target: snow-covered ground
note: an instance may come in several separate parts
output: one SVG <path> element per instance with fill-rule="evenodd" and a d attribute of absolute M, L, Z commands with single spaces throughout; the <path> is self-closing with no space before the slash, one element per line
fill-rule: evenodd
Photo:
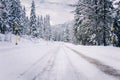
<path fill-rule="evenodd" d="M 111 47 L 111 46 L 106 47 L 100 46 L 101 47 L 93 46 L 77 46 L 72 44 L 60 42 L 49 42 L 42 40 L 36 41 L 32 41 L 25 39 L 20 38 L 19 45 L 15 45 L 15 41 L 10 42 L 12 43 L 6 42 L 0 42 L 0 80 L 120 80 L 120 55 L 120 48 Z M 95 62 L 102 63 L 98 65 L 96 64 L 95 63 Z M 103 70 L 100 68 L 98 67 L 102 65 Z M 111 74 L 112 71 L 114 71 L 114 74 Z M 110 69 L 106 69 L 106 65 L 108 68 Z M 92 60 L 96 60 L 92 62 Z M 104 72 L 107 71 L 109 72 Z"/>

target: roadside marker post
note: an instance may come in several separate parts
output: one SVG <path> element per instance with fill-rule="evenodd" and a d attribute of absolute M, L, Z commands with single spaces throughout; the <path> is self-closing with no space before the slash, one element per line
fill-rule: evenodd
<path fill-rule="evenodd" d="M 16 22 L 14 25 L 16 38 L 16 43 L 14 44 L 18 45 L 18 26 Z"/>

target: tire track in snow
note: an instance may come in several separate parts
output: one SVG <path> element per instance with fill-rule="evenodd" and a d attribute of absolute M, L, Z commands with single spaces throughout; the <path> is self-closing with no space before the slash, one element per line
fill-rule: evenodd
<path fill-rule="evenodd" d="M 63 48 L 64 52 L 68 61 L 69 64 L 73 70 L 73 72 L 75 76 L 76 80 L 80 80 L 79 77 L 77 70 L 76 70 L 71 61 L 69 57 L 67 52 L 65 50 L 63 46 Z"/>
<path fill-rule="evenodd" d="M 51 52 L 49 51 L 41 57 L 36 61 L 26 70 L 22 73 L 19 75 L 21 76 L 25 75 L 27 73 L 31 70 L 37 65 L 39 64 L 39 62 L 47 56 L 51 55 L 47 53 Z"/>
<path fill-rule="evenodd" d="M 42 74 L 44 74 L 46 71 L 50 71 L 53 68 L 54 65 L 54 62 L 57 55 L 58 50 L 59 51 L 60 45 L 56 48 L 53 49 L 54 51 L 52 51 L 52 49 L 42 56 L 43 56 L 38 59 L 37 61 L 30 66 L 29 68 L 19 75 L 18 77 L 19 78 L 26 76 L 26 74 L 28 74 L 31 73 L 33 71 L 38 68 L 39 69 L 40 68 L 40 71 L 39 72 L 36 72 L 36 74 L 34 76 L 31 80 L 36 80 L 38 77 L 42 76 Z M 42 62 L 45 63 L 46 65 L 44 65 L 43 69 L 40 68 L 42 64 Z M 48 60 L 46 61 L 46 59 Z M 43 62 L 44 60 L 45 62 Z M 48 58 L 48 59 L 47 58 Z"/>
<path fill-rule="evenodd" d="M 60 48 L 60 46 L 53 54 L 50 58 L 46 63 L 45 67 L 36 75 L 34 76 L 32 80 L 37 80 L 38 77 L 40 80 L 44 80 L 45 79 L 41 77 L 44 77 L 41 75 L 45 75 L 43 74 L 47 75 L 47 76 L 49 79 L 49 75 L 53 68 L 55 64 L 55 59 L 56 61 L 57 54 Z M 48 80 L 47 78 L 46 80 Z M 47 73 L 48 73 L 49 74 L 47 74 Z"/>
<path fill-rule="evenodd" d="M 113 76 L 119 79 L 120 79 L 120 70 L 115 69 L 112 67 L 105 64 L 104 64 L 98 60 L 92 58 L 84 55 L 81 53 L 67 46 L 66 47 L 71 50 L 77 54 L 81 57 L 88 61 L 89 63 L 93 64 L 100 70 L 106 74 L 111 75 L 109 76 Z"/>

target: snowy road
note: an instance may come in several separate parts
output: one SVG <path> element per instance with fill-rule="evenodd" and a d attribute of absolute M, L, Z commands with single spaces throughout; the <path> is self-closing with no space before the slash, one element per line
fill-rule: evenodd
<path fill-rule="evenodd" d="M 4 49 L 0 49 L 0 80 L 120 80 L 120 69 L 114 68 L 113 69 L 112 65 L 107 65 L 96 59 L 95 59 L 88 55 L 89 56 L 84 55 L 84 53 L 77 50 L 72 47 L 71 48 L 68 44 L 55 42 L 56 43 L 44 43 L 46 42 L 38 44 L 26 46 L 23 47 L 19 46 L 11 48 L 6 48 L 7 51 L 6 52 L 4 47 Z"/>

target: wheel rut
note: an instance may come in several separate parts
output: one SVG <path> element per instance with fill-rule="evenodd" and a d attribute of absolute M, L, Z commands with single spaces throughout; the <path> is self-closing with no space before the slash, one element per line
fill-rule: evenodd
<path fill-rule="evenodd" d="M 83 58 L 90 63 L 94 65 L 101 71 L 108 75 L 112 76 L 120 80 L 120 70 L 118 70 L 110 66 L 105 64 L 98 60 L 92 58 L 84 55 L 80 52 L 78 52 L 78 51 L 67 46 L 66 47 L 77 54 L 81 57 Z"/>
<path fill-rule="evenodd" d="M 60 47 L 59 45 L 56 49 L 52 49 L 55 51 L 49 51 L 49 52 L 45 54 L 34 63 L 26 70 L 17 77 L 23 79 L 35 80 L 39 80 L 37 79 L 41 80 L 45 80 L 46 79 L 42 79 L 42 76 L 45 74 L 47 74 L 48 77 L 55 63 L 55 60 L 57 56 L 57 54 L 60 48 Z"/>

